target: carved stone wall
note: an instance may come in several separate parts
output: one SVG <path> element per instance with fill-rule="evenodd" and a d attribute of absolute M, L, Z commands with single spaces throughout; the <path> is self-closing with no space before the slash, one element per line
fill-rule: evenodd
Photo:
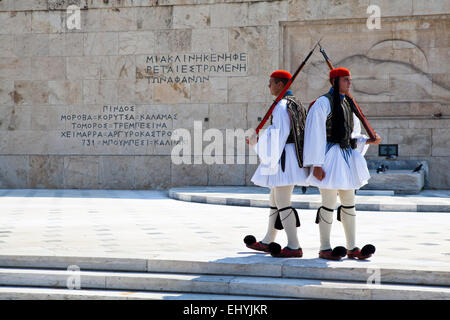
<path fill-rule="evenodd" d="M 399 145 L 399 159 L 427 160 L 430 164 L 430 174 L 427 182 L 429 187 L 449 188 L 449 167 L 445 163 L 450 155 L 450 145 L 447 139 L 450 125 L 450 83 L 448 62 L 450 57 L 449 38 L 450 21 L 448 15 L 420 15 L 412 17 L 388 17 L 382 19 L 381 30 L 367 30 L 366 19 L 330 19 L 305 22 L 283 22 L 283 59 L 279 62 L 289 70 L 293 70 L 302 58 L 302 48 L 312 46 L 317 39 L 323 36 L 322 43 L 334 65 L 348 67 L 352 73 L 352 93 L 375 129 L 383 137 L 383 143 Z M 302 78 L 294 84 L 295 92 L 308 104 L 329 89 L 327 74 L 328 68 L 320 54 L 314 56 L 310 64 L 306 66 Z M 378 159 L 378 148 L 371 146 L 367 154 L 367 159 Z"/>

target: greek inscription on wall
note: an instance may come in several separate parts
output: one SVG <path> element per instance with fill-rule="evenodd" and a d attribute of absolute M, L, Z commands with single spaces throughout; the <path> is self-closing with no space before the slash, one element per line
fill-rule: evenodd
<path fill-rule="evenodd" d="M 145 63 L 146 64 L 145 77 L 154 83 L 200 83 L 208 81 L 210 76 L 230 76 L 247 75 L 247 53 L 239 52 L 231 53 L 188 53 L 184 54 L 152 55 L 147 56 Z"/>
<path fill-rule="evenodd" d="M 66 130 L 60 132 L 60 139 L 76 139 L 83 147 L 106 146 L 143 146 L 172 146 L 181 142 L 171 140 L 172 131 L 169 124 L 173 120 L 177 120 L 177 113 L 153 113 L 135 114 L 136 107 L 133 105 L 117 106 L 105 105 L 98 109 L 99 112 L 91 114 L 62 114 L 60 119 L 65 122 L 65 126 Z"/>

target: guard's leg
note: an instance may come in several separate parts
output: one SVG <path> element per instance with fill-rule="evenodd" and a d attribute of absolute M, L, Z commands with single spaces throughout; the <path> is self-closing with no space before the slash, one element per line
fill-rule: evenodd
<path fill-rule="evenodd" d="M 274 241 L 278 230 L 275 227 L 275 222 L 277 218 L 278 214 L 278 209 L 277 211 L 274 195 L 274 188 L 271 188 L 270 195 L 270 208 L 268 228 L 265 236 L 262 241 L 257 241 L 253 235 L 248 235 L 243 239 L 247 247 L 254 250 L 266 252 L 269 252 L 269 244 Z"/>
<path fill-rule="evenodd" d="M 316 221 L 319 225 L 320 237 L 320 250 L 327 250 L 331 249 L 330 238 L 331 229 L 333 218 L 333 211 L 336 205 L 337 199 L 337 190 L 327 189 L 319 189 L 321 195 L 322 205 L 319 209 L 317 213 Z"/>
<path fill-rule="evenodd" d="M 275 227 L 275 223 L 277 216 L 278 213 L 276 204 L 275 199 L 275 192 L 274 188 L 271 188 L 270 195 L 270 206 L 269 219 L 267 231 L 265 236 L 261 242 L 265 244 L 268 244 L 274 241 L 277 233 L 278 231 Z"/>
<path fill-rule="evenodd" d="M 362 260 L 371 257 L 375 251 L 375 247 L 371 244 L 367 244 L 360 250 L 355 244 L 355 240 L 356 234 L 355 230 L 356 226 L 355 195 L 354 190 L 339 190 L 340 199 L 342 205 L 338 209 L 338 217 L 343 225 L 346 238 L 347 246 L 347 254 L 348 258 L 357 258 Z"/>
<path fill-rule="evenodd" d="M 297 227 L 300 226 L 300 222 L 297 211 L 291 206 L 291 196 L 294 186 L 293 184 L 288 186 L 280 186 L 275 188 L 275 200 L 278 210 L 278 217 L 275 223 L 275 228 L 280 229 L 285 229 L 288 240 L 288 244 L 285 248 L 281 249 L 281 246 L 277 243 L 273 242 L 269 244 L 269 250 L 272 256 L 281 258 L 288 257 L 302 257 L 303 253 L 298 241 L 297 232 Z"/>
<path fill-rule="evenodd" d="M 337 199 L 337 190 L 325 189 L 320 189 L 321 196 L 322 200 L 322 205 L 317 212 L 316 221 L 319 225 L 320 237 L 320 245 L 319 258 L 331 260 L 339 260 L 347 254 L 347 252 L 345 248 L 341 246 L 336 247 L 333 249 L 331 249 L 330 238 L 331 229 L 333 218 L 333 210 L 335 207 Z"/>
<path fill-rule="evenodd" d="M 342 223 L 344 229 L 346 240 L 347 249 L 351 250 L 355 248 L 355 222 L 356 218 L 355 203 L 355 195 L 354 190 L 339 190 L 338 192 L 340 197 L 341 205 L 338 209 L 338 218 Z"/>
<path fill-rule="evenodd" d="M 287 186 L 280 186 L 275 188 L 275 199 L 276 205 L 279 210 L 280 219 L 283 227 L 287 233 L 288 242 L 287 246 L 291 249 L 295 250 L 300 248 L 300 246 L 297 235 L 297 222 L 296 215 L 294 210 L 291 206 L 291 195 L 295 185 L 291 185 Z M 283 208 L 288 208 L 282 211 L 279 209 L 285 209 Z"/>

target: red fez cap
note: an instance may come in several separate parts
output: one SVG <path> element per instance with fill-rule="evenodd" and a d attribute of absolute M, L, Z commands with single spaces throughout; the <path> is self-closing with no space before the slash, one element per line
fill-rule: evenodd
<path fill-rule="evenodd" d="M 335 68 L 330 71 L 329 75 L 330 79 L 336 78 L 337 77 L 350 76 L 350 71 L 348 69 L 340 67 L 341 68 Z"/>
<path fill-rule="evenodd" d="M 282 70 L 277 70 L 273 72 L 270 77 L 278 78 L 291 79 L 292 77 L 292 76 L 288 71 Z"/>

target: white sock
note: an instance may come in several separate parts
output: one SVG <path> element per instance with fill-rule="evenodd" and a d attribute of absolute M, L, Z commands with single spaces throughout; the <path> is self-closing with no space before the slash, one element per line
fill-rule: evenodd
<path fill-rule="evenodd" d="M 278 231 L 274 226 L 275 226 L 275 222 L 277 217 L 277 209 L 270 209 L 270 212 L 268 225 L 267 232 L 265 236 L 262 241 L 263 243 L 268 244 L 274 241 Z"/>
<path fill-rule="evenodd" d="M 356 247 L 355 242 L 355 220 L 356 216 L 355 208 L 341 208 L 341 222 L 342 222 L 346 238 L 347 249 L 351 250 Z"/>
<path fill-rule="evenodd" d="M 346 238 L 346 244 L 348 250 L 352 250 L 355 246 L 355 227 L 356 213 L 354 205 L 355 205 L 355 201 L 354 190 L 339 190 L 339 194 L 342 206 L 349 207 L 354 207 L 352 208 L 347 208 L 341 207 L 340 216 Z"/>
<path fill-rule="evenodd" d="M 287 209 L 280 212 L 280 217 L 282 225 L 286 232 L 288 240 L 288 242 L 287 246 L 292 249 L 299 249 L 300 245 L 298 240 L 297 233 L 296 220 L 294 211 L 291 209 Z"/>
<path fill-rule="evenodd" d="M 331 249 L 330 238 L 331 229 L 333 217 L 333 212 L 331 211 L 326 210 L 322 207 L 319 212 L 319 220 L 320 242 L 320 250 L 326 250 Z"/>
<path fill-rule="evenodd" d="M 330 211 L 323 208 L 321 208 L 319 212 L 319 220 L 320 242 L 320 250 L 325 250 L 332 249 L 330 242 L 330 238 L 331 228 L 333 220 L 333 215 L 334 211 Z M 321 196 L 322 202 L 322 206 L 331 210 L 335 209 L 337 198 L 337 190 L 329 189 L 319 189 Z"/>

